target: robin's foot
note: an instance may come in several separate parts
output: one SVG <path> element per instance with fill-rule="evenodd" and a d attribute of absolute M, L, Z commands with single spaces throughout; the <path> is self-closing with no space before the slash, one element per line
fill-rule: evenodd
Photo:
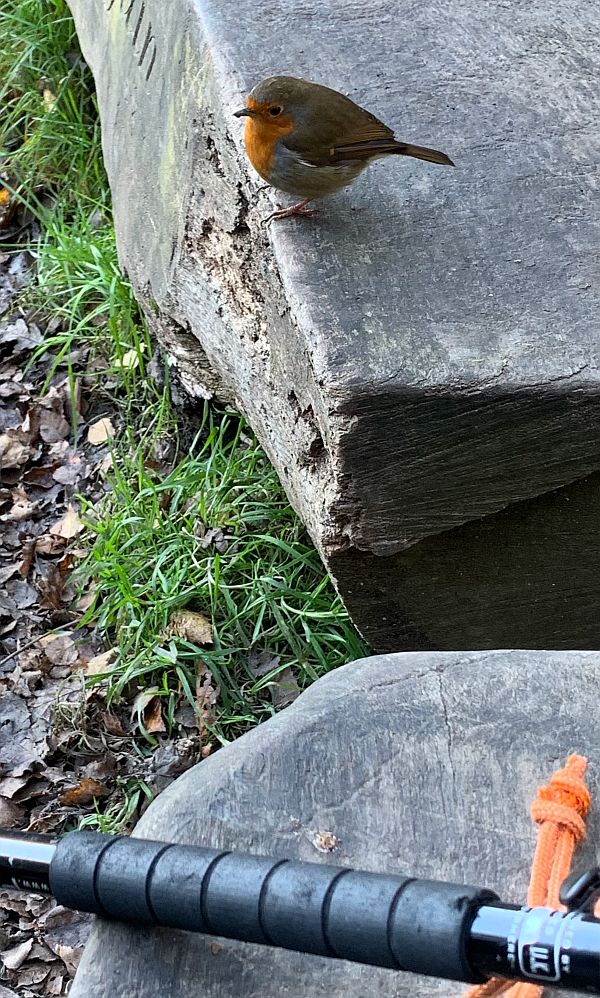
<path fill-rule="evenodd" d="M 318 213 L 318 209 L 310 209 L 305 206 L 312 200 L 307 198 L 287 208 L 277 210 L 262 221 L 265 225 L 274 220 L 278 220 L 295 216 L 310 217 Z"/>

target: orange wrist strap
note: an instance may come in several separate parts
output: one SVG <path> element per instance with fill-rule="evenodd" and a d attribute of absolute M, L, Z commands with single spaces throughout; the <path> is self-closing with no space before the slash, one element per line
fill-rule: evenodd
<path fill-rule="evenodd" d="M 569 873 L 575 846 L 585 838 L 585 819 L 590 803 L 590 795 L 583 778 L 587 765 L 587 758 L 574 754 L 569 756 L 564 768 L 554 773 L 548 786 L 539 787 L 531 809 L 531 816 L 539 827 L 526 904 L 531 907 L 541 906 L 564 911 L 564 906 L 560 904 L 559 895 L 561 884 Z M 543 990 L 541 986 L 530 983 L 513 983 L 502 978 L 492 978 L 483 984 L 472 987 L 465 992 L 463 998 L 491 998 L 504 993 L 510 998 L 539 998 Z M 599 916 L 597 908 L 594 913 Z"/>

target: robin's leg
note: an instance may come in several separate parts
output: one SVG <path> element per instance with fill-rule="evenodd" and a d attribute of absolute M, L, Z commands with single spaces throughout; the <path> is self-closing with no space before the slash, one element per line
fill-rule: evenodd
<path fill-rule="evenodd" d="M 277 220 L 295 216 L 311 217 L 318 213 L 318 209 L 310 209 L 305 206 L 313 199 L 306 198 L 287 208 L 274 211 L 267 218 L 263 220 L 263 224 L 267 224 L 273 220 Z"/>

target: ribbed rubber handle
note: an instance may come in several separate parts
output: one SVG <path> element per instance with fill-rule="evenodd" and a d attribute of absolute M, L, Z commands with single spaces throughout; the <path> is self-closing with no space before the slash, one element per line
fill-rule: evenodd
<path fill-rule="evenodd" d="M 50 868 L 50 885 L 56 900 L 65 906 L 131 922 L 176 928 L 451 979 L 475 983 L 485 979 L 473 972 L 466 959 L 466 938 L 476 909 L 497 896 L 478 888 L 352 870 L 347 868 L 282 860 L 130 838 L 109 838 L 96 832 L 72 832 L 59 841 Z"/>

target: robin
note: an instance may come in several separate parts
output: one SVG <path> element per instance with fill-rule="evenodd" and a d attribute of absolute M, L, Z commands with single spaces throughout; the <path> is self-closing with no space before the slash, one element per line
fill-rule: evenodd
<path fill-rule="evenodd" d="M 301 197 L 300 201 L 290 207 L 273 212 L 264 222 L 295 216 L 313 216 L 317 211 L 306 206 L 312 201 L 349 185 L 375 159 L 392 155 L 408 156 L 434 163 L 453 166 L 453 162 L 443 152 L 395 140 L 392 130 L 370 113 L 337 91 L 299 78 L 283 76 L 269 78 L 255 86 L 248 97 L 245 108 L 235 112 L 235 117 L 245 117 L 245 147 L 252 166 L 268 184 L 284 192 Z"/>

